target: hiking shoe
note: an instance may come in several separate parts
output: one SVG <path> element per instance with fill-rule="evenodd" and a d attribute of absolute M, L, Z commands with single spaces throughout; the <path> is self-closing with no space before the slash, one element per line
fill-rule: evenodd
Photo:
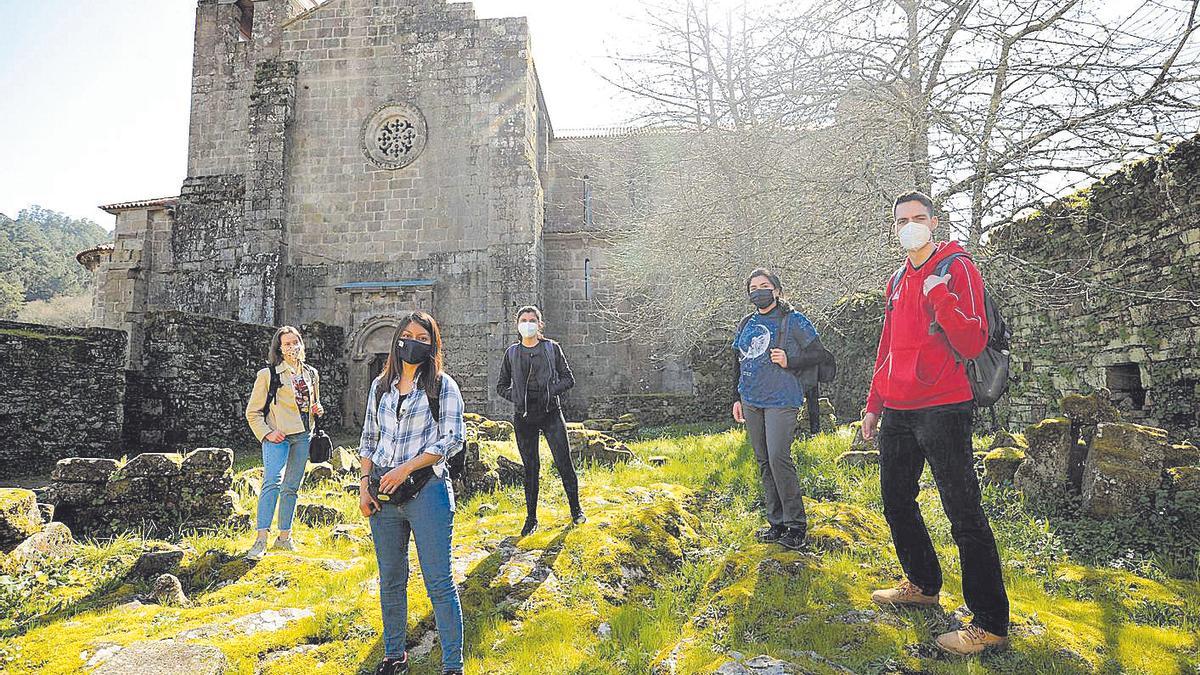
<path fill-rule="evenodd" d="M 790 550 L 797 551 L 803 550 L 806 540 L 806 528 L 793 528 L 785 528 L 786 531 L 780 536 L 776 543 Z"/>
<path fill-rule="evenodd" d="M 276 550 L 292 552 L 296 552 L 297 550 L 293 537 L 288 537 L 286 538 L 277 538 L 271 548 L 272 550 Z"/>
<path fill-rule="evenodd" d="M 406 652 L 404 656 L 398 659 L 391 659 L 385 658 L 378 666 L 374 675 L 405 675 L 409 670 L 408 657 Z"/>
<path fill-rule="evenodd" d="M 871 598 L 874 603 L 881 606 L 935 606 L 939 604 L 941 598 L 938 594 L 928 595 L 920 588 L 906 579 L 895 588 L 873 591 Z"/>
<path fill-rule="evenodd" d="M 521 537 L 529 536 L 531 534 L 538 528 L 538 521 L 534 518 L 527 518 L 521 531 Z"/>
<path fill-rule="evenodd" d="M 265 555 L 267 544 L 266 539 L 257 539 L 255 542 L 246 554 L 246 557 L 253 560 L 261 560 Z"/>
<path fill-rule="evenodd" d="M 573 524 L 577 525 L 581 525 L 587 522 L 587 518 L 581 510 L 579 510 L 572 513 L 572 520 Z"/>
<path fill-rule="evenodd" d="M 1006 649 L 1009 643 L 1009 638 L 995 635 L 970 623 L 962 630 L 948 632 L 938 636 L 935 641 L 936 645 L 943 650 L 952 654 L 963 656 L 970 656 L 978 654 L 988 649 Z"/>
<path fill-rule="evenodd" d="M 447 670 L 445 671 L 444 671 L 443 675 L 463 675 L 464 670 Z"/>
<path fill-rule="evenodd" d="M 759 542 L 768 543 L 773 543 L 778 541 L 787 531 L 786 527 L 779 525 L 770 525 L 769 527 L 760 530 L 754 535 Z"/>

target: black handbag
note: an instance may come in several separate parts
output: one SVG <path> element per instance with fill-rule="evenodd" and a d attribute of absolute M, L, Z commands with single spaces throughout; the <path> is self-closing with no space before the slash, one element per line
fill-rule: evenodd
<path fill-rule="evenodd" d="M 381 504 L 388 504 L 397 507 L 411 500 L 434 476 L 434 470 L 432 466 L 419 469 L 411 473 L 392 494 L 380 492 L 380 478 L 373 475 L 369 477 L 368 486 L 369 494 Z"/>
<path fill-rule="evenodd" d="M 330 461 L 333 446 L 332 441 L 326 432 L 317 426 L 317 417 L 313 416 L 315 431 L 309 445 L 309 460 L 313 463 L 321 463 Z"/>

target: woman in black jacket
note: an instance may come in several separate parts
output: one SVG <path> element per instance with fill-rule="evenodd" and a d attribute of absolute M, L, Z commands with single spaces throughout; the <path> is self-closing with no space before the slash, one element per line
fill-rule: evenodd
<path fill-rule="evenodd" d="M 574 377 L 560 345 L 542 335 L 544 325 L 540 310 L 533 306 L 524 306 L 517 312 L 516 321 L 521 340 L 507 347 L 496 389 L 498 394 L 514 404 L 513 422 L 518 448 L 525 470 L 524 483 L 527 517 L 520 536 L 526 536 L 536 530 L 538 524 L 536 512 L 539 487 L 540 461 L 538 447 L 538 433 L 544 434 L 551 451 L 555 466 L 561 477 L 570 507 L 572 520 L 576 524 L 587 522 L 579 503 L 577 478 L 571 462 L 568 438 L 559 396 L 574 386 Z"/>

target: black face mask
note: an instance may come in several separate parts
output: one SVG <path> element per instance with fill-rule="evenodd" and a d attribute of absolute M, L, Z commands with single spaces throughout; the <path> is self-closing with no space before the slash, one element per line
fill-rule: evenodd
<path fill-rule="evenodd" d="M 398 343 L 398 347 L 397 354 L 403 362 L 415 365 L 419 365 L 425 362 L 428 358 L 432 350 L 432 345 L 415 340 L 406 338 L 401 338 Z"/>
<path fill-rule="evenodd" d="M 769 289 L 760 289 L 749 292 L 749 301 L 759 309 L 765 309 L 770 306 L 776 301 L 773 290 Z"/>

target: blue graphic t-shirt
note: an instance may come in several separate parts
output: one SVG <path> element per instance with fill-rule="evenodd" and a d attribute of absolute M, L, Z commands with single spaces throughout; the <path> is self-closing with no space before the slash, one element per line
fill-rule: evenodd
<path fill-rule="evenodd" d="M 781 312 L 777 309 L 765 315 L 755 312 L 735 339 L 732 345 L 739 355 L 740 369 L 738 392 L 743 402 L 756 407 L 767 408 L 801 407 L 804 403 L 804 392 L 800 379 L 792 372 L 785 370 L 771 361 L 770 352 L 772 348 L 783 348 L 790 360 L 798 358 L 800 351 L 810 343 L 817 335 L 815 328 L 803 314 L 794 310 L 786 317 L 789 322 L 787 345 L 779 345 Z"/>

